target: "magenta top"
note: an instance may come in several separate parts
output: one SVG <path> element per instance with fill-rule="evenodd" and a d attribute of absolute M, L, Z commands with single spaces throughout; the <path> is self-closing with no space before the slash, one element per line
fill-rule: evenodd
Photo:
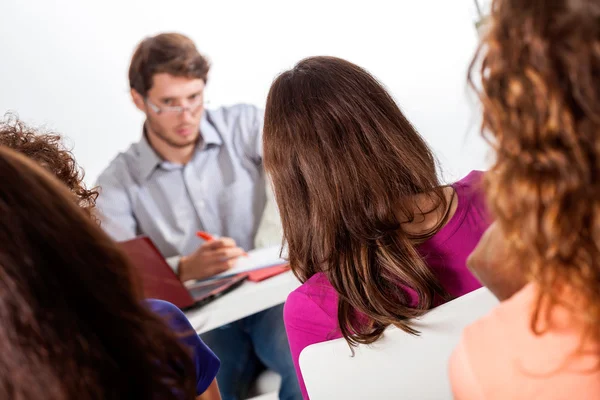
<path fill-rule="evenodd" d="M 435 273 L 443 286 L 452 297 L 459 297 L 482 286 L 466 267 L 466 260 L 491 222 L 486 211 L 484 196 L 480 186 L 483 173 L 479 171 L 472 171 L 469 175 L 453 185 L 458 199 L 458 205 L 454 215 L 440 231 L 430 239 L 418 247 L 419 252 Z M 342 337 L 337 320 L 337 294 L 323 273 L 317 273 L 289 295 L 284 307 L 284 319 L 291 351 L 297 374 L 304 398 L 308 397 L 298 362 L 301 351 L 309 345 Z M 407 288 L 413 304 L 417 303 L 416 292 Z"/>

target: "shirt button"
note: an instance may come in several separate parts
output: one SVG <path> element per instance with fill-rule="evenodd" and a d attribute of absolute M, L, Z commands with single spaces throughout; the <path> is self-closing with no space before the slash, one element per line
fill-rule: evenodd
<path fill-rule="evenodd" d="M 198 204 L 200 208 L 204 208 L 205 207 L 205 203 L 204 201 L 200 201 Z"/>

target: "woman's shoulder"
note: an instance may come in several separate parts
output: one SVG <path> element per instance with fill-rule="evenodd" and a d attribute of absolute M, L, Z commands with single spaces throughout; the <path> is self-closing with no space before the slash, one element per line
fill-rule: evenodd
<path fill-rule="evenodd" d="M 467 327 L 467 331 L 473 332 L 474 336 L 478 336 L 478 332 L 489 331 L 497 332 L 499 326 L 512 326 L 524 321 L 528 318 L 528 313 L 531 304 L 534 300 L 535 294 L 535 286 L 529 283 L 514 294 L 509 298 L 499 303 L 486 315 Z"/>
<path fill-rule="evenodd" d="M 145 301 L 149 309 L 169 323 L 172 328 L 176 328 L 182 324 L 189 325 L 187 318 L 183 312 L 177 307 L 171 303 L 166 301 L 155 299 L 147 299 Z"/>
<path fill-rule="evenodd" d="M 492 223 L 488 213 L 483 188 L 483 180 L 484 172 L 480 171 L 472 171 L 467 176 L 451 185 L 455 191 L 457 203 L 456 210 L 444 227 L 430 240 L 422 245 L 421 248 L 425 253 L 430 252 L 441 243 L 446 243 L 451 239 L 453 242 L 450 247 L 458 246 L 454 249 L 461 249 L 465 260 L 474 248 L 486 229 Z M 459 262 L 464 265 L 464 260 Z"/>
<path fill-rule="evenodd" d="M 312 318 L 318 315 L 324 318 L 337 320 L 337 309 L 338 297 L 337 293 L 327 278 L 324 273 L 317 273 L 289 294 L 285 304 L 284 317 L 288 320 L 293 319 L 295 320 L 303 316 Z"/>
<path fill-rule="evenodd" d="M 173 304 L 169 302 L 163 300 L 155 299 L 146 299 L 145 302 L 150 309 L 158 314 L 162 314 L 168 312 L 176 311 L 180 312 L 179 308 L 178 308 Z"/>
<path fill-rule="evenodd" d="M 310 299 L 320 305 L 332 303 L 336 306 L 338 297 L 337 293 L 324 273 L 320 272 L 312 276 L 296 289 L 292 292 L 291 297 L 296 297 L 300 298 L 305 297 Z"/>
<path fill-rule="evenodd" d="M 559 305 L 552 309 L 552 329 L 544 330 L 542 334 L 535 333 L 532 329 L 532 321 L 538 294 L 536 286 L 530 283 L 510 298 L 500 303 L 487 315 L 466 328 L 451 362 L 451 373 L 457 382 L 456 387 L 463 388 L 468 384 L 461 382 L 466 372 L 473 375 L 469 386 L 475 385 L 488 394 L 493 390 L 499 398 L 524 398 L 567 398 L 564 393 L 578 390 L 579 398 L 592 398 L 585 395 L 593 392 L 596 398 L 600 386 L 598 378 L 600 373 L 596 368 L 598 364 L 597 347 L 596 343 L 591 344 L 593 351 L 578 353 L 581 348 L 581 331 L 571 319 L 555 318 L 565 314 Z M 511 382 L 515 384 L 506 386 L 501 382 Z M 547 378 L 539 380 L 540 375 Z M 464 398 L 480 398 L 484 396 Z M 535 392 L 538 396 L 531 396 Z"/>
<path fill-rule="evenodd" d="M 469 192 L 473 194 L 478 194 L 483 195 L 484 188 L 483 187 L 483 179 L 485 175 L 484 171 L 477 170 L 473 170 L 464 177 L 452 185 L 457 191 L 465 191 Z"/>
<path fill-rule="evenodd" d="M 182 341 L 194 346 L 196 345 L 195 340 L 197 335 L 189 320 L 188 320 L 186 316 L 178 307 L 171 303 L 166 301 L 155 299 L 147 299 L 145 301 L 149 309 L 161 318 Z"/>
<path fill-rule="evenodd" d="M 511 349 L 519 348 L 524 337 L 529 335 L 529 321 L 531 305 L 534 300 L 534 290 L 533 285 L 529 284 L 508 299 L 498 304 L 486 315 L 465 328 L 462 337 L 464 348 L 475 368 L 483 368 L 486 360 L 507 357 L 506 346 L 508 342 L 512 342 Z"/>
<path fill-rule="evenodd" d="M 457 215 L 469 214 L 473 219 L 476 217 L 477 221 L 486 227 L 492 222 L 487 208 L 484 189 L 484 172 L 475 170 L 471 172 L 462 179 L 452 185 L 456 192 L 458 199 L 458 204 Z"/>
<path fill-rule="evenodd" d="M 300 350 L 308 345 L 341 337 L 341 333 L 338 328 L 337 310 L 338 306 L 338 295 L 324 274 L 319 273 L 309 279 L 298 288 L 290 293 L 284 305 L 284 321 L 289 341 L 293 351 L 297 356 Z"/>
<path fill-rule="evenodd" d="M 176 335 L 180 342 L 190 348 L 193 354 L 193 361 L 196 372 L 196 388 L 197 394 L 203 393 L 213 381 L 220 367 L 220 361 L 216 355 L 208 348 L 200 338 L 183 312 L 177 307 L 171 303 L 162 300 L 154 299 L 149 299 L 145 301 L 150 310 L 162 318 Z"/>

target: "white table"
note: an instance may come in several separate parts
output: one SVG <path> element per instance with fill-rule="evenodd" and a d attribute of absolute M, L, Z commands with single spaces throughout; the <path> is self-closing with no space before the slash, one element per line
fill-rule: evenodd
<path fill-rule="evenodd" d="M 199 309 L 186 312 L 187 317 L 198 334 L 205 332 L 251 315 L 284 302 L 290 292 L 299 287 L 300 283 L 292 273 L 289 271 L 260 282 L 245 282 L 239 287 Z"/>

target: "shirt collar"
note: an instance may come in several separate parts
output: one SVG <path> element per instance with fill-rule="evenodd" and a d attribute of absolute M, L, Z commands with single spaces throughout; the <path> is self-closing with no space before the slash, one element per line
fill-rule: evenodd
<path fill-rule="evenodd" d="M 139 171 L 142 179 L 144 180 L 148 179 L 157 166 L 163 161 L 160 156 L 156 153 L 149 143 L 145 133 L 145 126 L 143 129 L 143 134 L 141 140 L 137 143 L 138 157 L 138 164 L 140 169 Z"/>
<path fill-rule="evenodd" d="M 148 179 L 155 169 L 164 161 L 151 146 L 146 136 L 146 130 L 144 124 L 142 137 L 138 144 L 138 154 L 141 178 L 145 180 Z M 200 123 L 201 143 L 196 149 L 196 154 L 213 145 L 215 146 L 219 146 L 223 143 L 220 135 L 209 119 L 205 111 Z"/>
<path fill-rule="evenodd" d="M 198 146 L 203 150 L 210 145 L 215 145 L 219 146 L 223 144 L 221 136 L 213 124 L 211 120 L 209 115 L 210 111 L 206 110 L 204 113 L 200 123 L 200 131 L 203 141 L 202 146 Z"/>

